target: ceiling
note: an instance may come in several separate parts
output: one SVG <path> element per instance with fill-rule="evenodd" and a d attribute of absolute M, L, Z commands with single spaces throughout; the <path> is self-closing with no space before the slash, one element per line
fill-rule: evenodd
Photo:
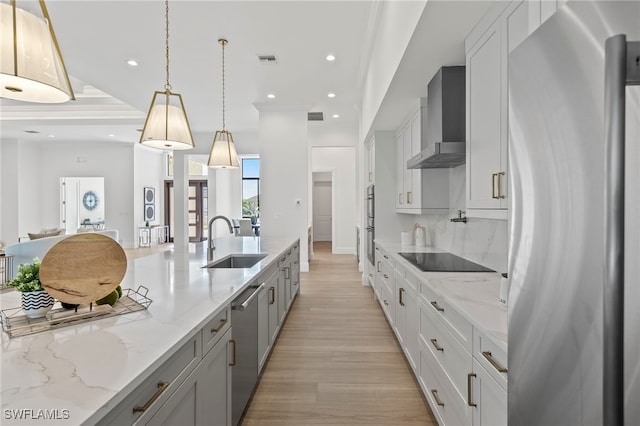
<path fill-rule="evenodd" d="M 234 133 L 256 133 L 258 128 L 258 111 L 256 105 L 263 104 L 281 107 L 301 106 L 311 111 L 323 111 L 325 126 L 357 125 L 364 76 L 381 7 L 379 2 L 367 0 L 349 1 L 200 1 L 172 0 L 169 5 L 170 55 L 170 81 L 173 91 L 182 95 L 193 134 L 212 134 L 222 126 L 221 47 L 217 40 L 225 37 L 229 42 L 225 50 L 226 128 Z M 154 91 L 163 89 L 165 81 L 164 18 L 165 9 L 163 1 L 48 0 L 47 5 L 77 99 L 64 104 L 35 104 L 1 99 L 2 116 L 0 121 L 2 137 L 44 141 L 59 140 L 109 140 L 125 142 L 136 142 Z M 418 61 L 406 61 L 412 68 L 400 72 L 393 85 L 399 95 L 388 97 L 397 103 L 425 94 L 426 85 L 410 77 L 417 73 L 426 82 L 425 69 L 430 73 L 445 62 L 464 63 L 463 39 L 485 8 L 473 8 L 470 16 L 459 23 L 455 18 L 442 27 L 450 32 L 446 52 Z M 463 13 L 465 2 L 443 1 L 439 5 L 452 5 L 453 13 Z M 267 64 L 259 62 L 258 55 L 276 55 L 276 62 Z M 126 63 L 127 59 L 134 59 L 140 64 L 133 68 Z M 326 60 L 328 53 L 337 56 L 333 63 Z M 393 103 L 387 103 L 386 110 L 394 111 Z M 331 92 L 337 94 L 333 99 L 326 96 Z M 267 99 L 269 93 L 275 94 L 275 99 Z M 398 124 L 395 118 L 386 126 Z M 438 40 L 428 34 L 426 40 Z M 27 129 L 40 133 L 24 133 Z"/>

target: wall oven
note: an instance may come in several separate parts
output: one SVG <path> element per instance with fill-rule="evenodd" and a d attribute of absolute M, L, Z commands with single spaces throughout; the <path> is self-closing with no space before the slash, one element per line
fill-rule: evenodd
<path fill-rule="evenodd" d="M 367 221 L 366 227 L 367 237 L 367 255 L 369 262 L 373 265 L 375 265 L 375 255 L 374 240 L 375 236 L 374 211 L 374 184 L 367 187 L 366 209 Z"/>

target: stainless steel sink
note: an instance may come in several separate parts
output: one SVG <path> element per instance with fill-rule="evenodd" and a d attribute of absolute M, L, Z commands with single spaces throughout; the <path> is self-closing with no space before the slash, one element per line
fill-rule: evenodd
<path fill-rule="evenodd" d="M 253 266 L 261 260 L 265 258 L 268 254 L 232 254 L 208 264 L 204 267 L 209 268 L 249 268 Z"/>

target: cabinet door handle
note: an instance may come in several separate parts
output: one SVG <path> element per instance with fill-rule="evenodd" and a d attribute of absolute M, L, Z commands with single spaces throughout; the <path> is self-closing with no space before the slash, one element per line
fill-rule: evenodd
<path fill-rule="evenodd" d="M 505 176 L 505 172 L 500 172 L 496 174 L 498 179 L 497 188 L 498 186 L 498 193 L 497 198 L 500 199 L 504 199 L 505 197 L 506 196 L 502 194 L 502 176 Z"/>
<path fill-rule="evenodd" d="M 158 389 L 156 391 L 146 403 L 142 406 L 133 406 L 133 413 L 141 413 L 146 411 L 160 396 L 169 386 L 169 382 L 164 381 L 160 381 L 157 385 Z"/>
<path fill-rule="evenodd" d="M 388 306 L 389 304 L 387 300 L 385 299 L 383 302 L 384 304 Z"/>
<path fill-rule="evenodd" d="M 473 402 L 472 390 L 472 379 L 477 376 L 476 375 L 475 373 L 469 373 L 468 376 L 467 383 L 468 387 L 467 402 L 468 406 L 475 407 L 477 407 L 477 403 Z"/>
<path fill-rule="evenodd" d="M 220 331 L 224 326 L 227 322 L 227 319 L 225 318 L 221 320 L 220 321 L 219 326 L 216 328 L 211 328 L 210 333 L 216 333 Z"/>
<path fill-rule="evenodd" d="M 399 288 L 399 303 L 401 306 L 405 306 L 403 299 L 404 288 Z"/>
<path fill-rule="evenodd" d="M 437 405 L 440 406 L 444 407 L 445 406 L 444 402 L 442 402 L 438 396 L 438 392 L 436 389 L 432 389 L 431 392 L 435 400 Z"/>
<path fill-rule="evenodd" d="M 439 345 L 437 341 L 437 339 L 430 339 L 430 340 L 432 344 L 438 352 L 439 351 L 444 351 L 444 348 Z"/>
<path fill-rule="evenodd" d="M 274 304 L 275 302 L 275 286 L 274 288 L 273 286 L 269 288 L 270 295 L 270 299 L 269 304 Z"/>
<path fill-rule="evenodd" d="M 408 192 L 407 193 L 407 204 L 412 204 L 412 192 L 410 191 Z"/>
<path fill-rule="evenodd" d="M 508 369 L 500 364 L 492 357 L 492 353 L 489 351 L 484 351 L 486 352 L 482 352 L 482 354 L 487 360 L 498 372 L 503 373 L 507 373 Z"/>
<path fill-rule="evenodd" d="M 387 255 L 383 255 L 384 258 L 388 260 L 389 259 Z"/>
<path fill-rule="evenodd" d="M 235 366 L 236 364 L 236 342 L 234 339 L 230 339 L 229 342 L 233 344 L 232 360 L 231 361 L 229 364 L 229 366 Z"/>
<path fill-rule="evenodd" d="M 496 181 L 497 173 L 493 173 L 492 176 L 492 199 L 498 199 L 498 197 L 496 194 Z"/>
<path fill-rule="evenodd" d="M 290 275 L 289 272 L 290 268 L 289 267 L 286 267 L 282 268 L 282 271 L 285 272 L 285 280 L 290 279 Z"/>
<path fill-rule="evenodd" d="M 383 274 L 384 278 L 387 279 L 390 277 L 386 274 Z"/>
<path fill-rule="evenodd" d="M 436 300 L 429 303 L 436 309 L 436 310 L 440 312 L 444 312 L 444 308 L 440 307 Z"/>
<path fill-rule="evenodd" d="M 403 194 L 401 193 L 399 193 L 399 204 L 401 204 L 402 206 L 403 202 Z"/>
<path fill-rule="evenodd" d="M 377 264 L 377 272 L 381 272 L 380 267 L 380 261 L 378 261 Z"/>

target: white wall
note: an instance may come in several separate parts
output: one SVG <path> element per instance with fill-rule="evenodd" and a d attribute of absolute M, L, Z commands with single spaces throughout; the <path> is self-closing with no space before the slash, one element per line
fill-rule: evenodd
<path fill-rule="evenodd" d="M 312 172 L 333 172 L 333 210 L 334 214 L 333 221 L 333 237 L 332 252 L 340 254 L 355 254 L 355 228 L 357 219 L 356 204 L 356 160 L 355 149 L 352 145 L 348 147 L 312 147 Z"/>
<path fill-rule="evenodd" d="M 363 92 L 361 122 L 362 136 L 366 135 L 373 122 L 409 43 L 427 2 L 423 0 L 418 1 L 392 1 L 384 2 L 380 15 L 368 68 L 364 81 Z"/>
<path fill-rule="evenodd" d="M 165 216 L 164 207 L 164 179 L 166 172 L 166 151 L 162 151 L 144 146 L 139 144 L 134 144 L 133 149 L 133 170 L 134 176 L 133 187 L 133 217 L 134 235 L 137 236 L 138 227 L 145 225 L 144 214 L 144 187 L 150 187 L 155 189 L 155 220 L 149 222 L 151 225 L 164 225 Z M 136 247 L 138 241 L 136 237 Z"/>
<path fill-rule="evenodd" d="M 281 111 L 260 108 L 259 129 L 261 169 L 260 173 L 261 185 L 261 236 L 289 236 L 300 239 L 301 271 L 308 271 L 307 232 L 308 234 L 309 188 L 310 176 L 308 155 L 307 109 L 301 109 Z"/>
<path fill-rule="evenodd" d="M 20 182 L 17 178 L 18 174 L 18 140 L 0 140 L 0 201 L 1 199 L 0 208 L 1 213 L 0 228 L 0 240 L 4 241 L 5 245 L 17 243 L 20 235 L 18 230 L 19 222 L 19 214 L 18 203 L 20 187 Z"/>

